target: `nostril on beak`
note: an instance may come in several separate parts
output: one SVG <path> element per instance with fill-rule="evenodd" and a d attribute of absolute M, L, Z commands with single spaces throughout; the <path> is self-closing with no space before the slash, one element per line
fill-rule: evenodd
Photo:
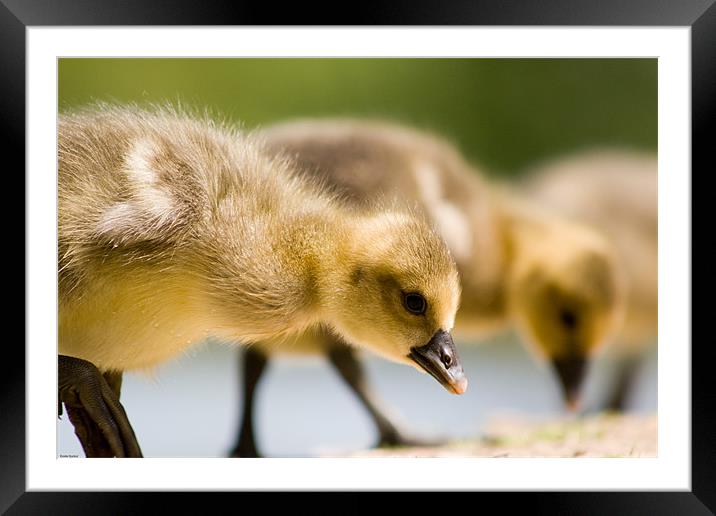
<path fill-rule="evenodd" d="M 441 360 L 446 369 L 449 369 L 452 363 L 452 357 L 448 354 L 443 352 L 441 355 Z"/>

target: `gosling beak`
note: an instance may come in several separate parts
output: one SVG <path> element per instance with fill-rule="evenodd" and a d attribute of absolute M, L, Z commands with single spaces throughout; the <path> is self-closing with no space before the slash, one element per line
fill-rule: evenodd
<path fill-rule="evenodd" d="M 462 394 L 467 390 L 468 381 L 465 374 L 452 338 L 450 333 L 439 329 L 432 337 L 428 343 L 422 346 L 412 347 L 408 356 L 412 360 L 444 386 L 448 390 L 455 394 Z"/>
<path fill-rule="evenodd" d="M 581 388 L 587 367 L 587 361 L 585 357 L 575 356 L 568 356 L 553 359 L 553 365 L 562 386 L 565 402 L 569 411 L 572 412 L 578 410 L 580 402 L 580 394 Z"/>

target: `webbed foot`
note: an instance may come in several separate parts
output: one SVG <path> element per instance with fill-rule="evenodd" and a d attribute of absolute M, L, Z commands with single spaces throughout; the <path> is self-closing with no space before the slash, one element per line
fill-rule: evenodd
<path fill-rule="evenodd" d="M 439 446 L 445 443 L 445 440 L 438 439 L 420 438 L 404 434 L 404 433 L 394 429 L 390 431 L 383 432 L 376 446 L 378 448 L 403 447 L 432 447 Z"/>
<path fill-rule="evenodd" d="M 87 457 L 142 457 L 142 453 L 126 413 L 117 396 L 105 378 L 91 362 L 73 357 L 61 355 L 58 358 L 58 392 L 59 398 L 58 415 L 62 415 L 62 402 L 66 407 L 68 416 L 73 425 Z"/>

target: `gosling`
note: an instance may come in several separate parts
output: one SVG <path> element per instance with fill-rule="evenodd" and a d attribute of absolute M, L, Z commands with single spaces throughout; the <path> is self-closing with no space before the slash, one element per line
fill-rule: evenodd
<path fill-rule="evenodd" d="M 266 341 L 278 346 L 295 336 L 320 328 L 346 343 L 429 373 L 453 393 L 463 393 L 468 385 L 451 336 L 460 290 L 455 264 L 444 242 L 421 217 L 404 210 L 356 211 L 340 203 L 316 182 L 297 175 L 290 160 L 269 157 L 254 138 L 228 126 L 168 108 L 151 109 L 100 105 L 60 116 L 58 146 L 59 178 L 58 255 L 59 265 L 59 396 L 88 456 L 141 457 L 141 450 L 118 396 L 123 371 L 151 369 L 210 336 L 243 345 Z"/>
<path fill-rule="evenodd" d="M 485 337 L 515 323 L 533 348 L 553 362 L 568 403 L 574 406 L 590 355 L 600 348 L 619 316 L 619 283 L 609 244 L 591 229 L 568 223 L 514 200 L 515 195 L 490 187 L 453 146 L 436 136 L 388 123 L 348 120 L 312 120 L 283 123 L 260 132 L 271 153 L 290 157 L 299 164 L 304 174 L 331 187 L 347 206 L 366 211 L 379 199 L 381 203 L 397 198 L 413 203 L 437 228 L 451 250 L 460 272 L 462 296 L 454 330 L 463 338 Z M 295 352 L 324 352 L 369 411 L 379 431 L 379 444 L 402 444 L 413 441 L 402 435 L 381 409 L 368 388 L 362 370 L 352 351 L 329 333 L 308 335 L 308 343 L 296 344 Z M 257 454 L 250 423 L 254 390 L 273 350 L 270 345 L 252 347 L 245 355 L 244 411 L 240 433 L 232 454 L 241 456 Z"/>
<path fill-rule="evenodd" d="M 645 352 L 657 340 L 658 310 L 658 168 L 656 157 L 651 153 L 621 150 L 595 150 L 565 157 L 532 170 L 524 184 L 523 191 L 535 201 L 549 206 L 563 215 L 593 226 L 608 237 L 616 250 L 626 281 L 626 310 L 622 325 L 608 348 L 608 353 L 615 359 L 617 380 L 607 403 L 608 409 L 624 411 L 637 372 Z"/>
<path fill-rule="evenodd" d="M 591 358 L 604 347 L 623 315 L 623 276 L 617 264 L 613 247 L 602 235 L 585 225 L 573 223 L 533 203 L 506 186 L 487 181 L 481 172 L 467 162 L 453 145 L 436 135 L 390 123 L 358 120 L 303 120 L 276 125 L 263 132 L 270 148 L 295 158 L 307 175 L 318 177 L 336 190 L 348 204 L 366 208 L 376 197 L 408 200 L 436 226 L 453 253 L 460 273 L 462 300 L 456 319 L 455 336 L 465 339 L 480 339 L 515 326 L 532 353 L 550 360 L 560 382 L 565 401 L 571 410 L 578 408 L 579 395 Z"/>

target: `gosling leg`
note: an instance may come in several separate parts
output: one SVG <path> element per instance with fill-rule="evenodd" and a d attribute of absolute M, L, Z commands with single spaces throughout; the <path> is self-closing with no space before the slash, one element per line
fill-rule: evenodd
<path fill-rule="evenodd" d="M 87 457 L 142 457 L 142 453 L 133 430 L 123 407 L 119 401 L 119 391 L 121 387 L 121 373 L 108 373 L 105 378 L 91 362 L 76 358 L 60 355 L 58 359 L 58 415 L 62 414 L 63 402 L 71 423 Z M 108 383 L 107 377 L 112 384 Z"/>
<path fill-rule="evenodd" d="M 388 417 L 380 406 L 379 402 L 368 385 L 363 367 L 352 349 L 344 344 L 338 342 L 328 348 L 328 357 L 330 361 L 350 388 L 358 397 L 362 404 L 368 411 L 379 432 L 378 447 L 395 446 L 423 446 L 436 444 L 435 442 L 416 439 L 405 436 Z"/>
<path fill-rule="evenodd" d="M 253 458 L 260 457 L 256 444 L 254 435 L 253 414 L 254 396 L 256 387 L 268 363 L 268 357 L 260 351 L 251 346 L 243 351 L 243 371 L 243 410 L 240 433 L 237 441 L 230 454 L 231 457 L 236 457 Z"/>
<path fill-rule="evenodd" d="M 628 358 L 622 360 L 618 365 L 616 378 L 614 383 L 615 387 L 611 394 L 611 396 L 607 405 L 607 409 L 612 411 L 621 412 L 626 411 L 627 406 L 626 402 L 633 387 L 635 377 L 638 371 L 639 361 L 637 358 Z"/>
<path fill-rule="evenodd" d="M 108 385 L 114 393 L 118 400 L 120 399 L 121 389 L 122 384 L 123 376 L 122 372 L 111 371 L 103 373 L 103 376 Z"/>

